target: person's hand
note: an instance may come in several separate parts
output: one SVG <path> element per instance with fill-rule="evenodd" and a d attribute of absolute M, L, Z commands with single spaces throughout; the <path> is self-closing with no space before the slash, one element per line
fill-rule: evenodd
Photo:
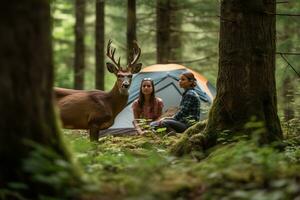
<path fill-rule="evenodd" d="M 174 119 L 171 117 L 164 117 L 159 120 L 160 121 L 170 119 Z"/>

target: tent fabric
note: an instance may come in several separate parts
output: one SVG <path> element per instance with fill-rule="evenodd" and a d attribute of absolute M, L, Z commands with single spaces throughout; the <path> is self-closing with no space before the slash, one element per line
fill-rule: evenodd
<path fill-rule="evenodd" d="M 113 125 L 110 129 L 123 128 L 133 128 L 132 120 L 133 122 L 133 112 L 131 107 L 134 100 L 138 98 L 141 81 L 145 78 L 150 78 L 154 81 L 155 89 L 156 96 L 160 97 L 164 103 L 164 111 L 171 107 L 178 106 L 180 103 L 183 92 L 183 89 L 179 87 L 178 82 L 180 74 L 186 71 L 191 71 L 194 75 L 197 80 L 197 86 L 194 88 L 199 95 L 201 100 L 201 104 L 211 104 L 215 95 L 215 89 L 207 80 L 207 79 L 198 73 L 181 65 L 175 64 L 160 64 L 156 65 L 153 65 L 145 68 L 139 73 L 133 76 L 132 82 L 129 91 L 129 98 L 126 106 L 117 116 Z M 206 115 L 201 115 L 202 120 Z"/>

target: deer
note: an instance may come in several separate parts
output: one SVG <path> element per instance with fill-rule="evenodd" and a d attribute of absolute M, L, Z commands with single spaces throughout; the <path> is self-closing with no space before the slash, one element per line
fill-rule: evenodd
<path fill-rule="evenodd" d="M 108 92 L 97 90 L 88 90 L 90 91 L 61 88 L 54 88 L 54 96 L 60 115 L 63 127 L 69 129 L 84 129 L 89 130 L 89 135 L 90 141 L 98 141 L 99 137 L 99 131 L 106 129 L 113 125 L 115 117 L 124 109 L 127 103 L 129 94 L 128 92 L 131 82 L 133 74 L 138 73 L 141 69 L 143 63 L 137 63 L 141 53 L 141 50 L 136 42 L 134 42 L 132 59 L 129 62 L 126 67 L 121 67 L 120 62 L 120 56 L 117 63 L 114 57 L 116 49 L 111 47 L 112 40 L 108 41 L 106 55 L 112 62 L 107 62 L 106 65 L 109 72 L 114 74 L 117 78 L 117 79 L 112 89 Z"/>

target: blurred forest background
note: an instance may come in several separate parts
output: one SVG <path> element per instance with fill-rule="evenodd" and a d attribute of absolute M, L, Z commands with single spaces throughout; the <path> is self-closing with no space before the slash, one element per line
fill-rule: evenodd
<path fill-rule="evenodd" d="M 199 0 L 188 0 L 156 1 L 136 0 L 136 38 L 142 50 L 142 55 L 140 59 L 144 66 L 160 63 L 177 63 L 190 67 L 204 75 L 215 86 L 218 69 L 219 10 L 220 5 L 219 1 Z M 81 41 L 84 45 L 83 54 L 84 69 L 82 88 L 87 89 L 97 88 L 95 84 L 96 80 L 96 56 L 100 53 L 95 51 L 96 38 L 96 0 L 80 0 L 74 1 L 54 0 L 52 4 L 54 60 L 55 64 L 55 85 L 61 87 L 74 88 L 75 40 L 76 8 L 82 13 L 81 23 L 83 28 Z M 276 73 L 278 104 L 280 118 L 285 121 L 300 117 L 300 86 L 299 82 L 300 60 L 300 36 L 299 32 L 300 26 L 300 16 L 295 15 L 300 12 L 300 2 L 296 0 L 277 2 L 277 40 Z M 105 50 L 108 39 L 113 39 L 113 44 L 117 49 L 116 54 L 121 57 L 121 62 L 124 66 L 127 61 L 127 37 L 128 33 L 127 26 L 127 0 L 111 0 L 109 1 L 99 1 L 104 8 L 104 43 L 99 45 Z M 104 90 L 110 90 L 116 78 L 106 70 L 104 64 Z M 169 34 L 169 39 L 161 39 L 157 36 L 164 34 L 164 30 Z M 158 50 L 159 45 L 167 47 L 168 53 Z M 169 27 L 168 30 L 159 28 L 160 24 L 164 27 Z"/>
<path fill-rule="evenodd" d="M 11 54 L 2 54 L 0 92 L 2 99 L 0 107 L 2 115 L 0 126 L 0 153 L 1 157 L 0 174 L 0 199 L 36 199 L 47 200 L 76 199 L 86 200 L 103 199 L 178 199 L 246 199 L 265 200 L 300 199 L 300 83 L 300 0 L 276 0 L 277 11 L 268 15 L 276 15 L 277 46 L 276 55 L 276 75 L 279 116 L 284 137 L 282 141 L 263 145 L 258 136 L 267 132 L 264 123 L 255 119 L 243 124 L 246 136 L 239 132 L 231 132 L 225 129 L 218 133 L 217 145 L 210 148 L 192 151 L 180 157 L 171 152 L 183 139 L 202 148 L 194 137 L 200 134 L 191 133 L 194 127 L 183 134 L 167 135 L 163 132 L 156 131 L 141 135 L 103 136 L 96 142 L 89 142 L 87 130 L 61 130 L 52 107 L 52 79 L 51 48 L 52 43 L 55 72 L 55 86 L 69 88 L 110 90 L 116 78 L 107 71 L 105 54 L 107 42 L 111 39 L 116 50 L 116 57 L 121 57 L 121 64 L 126 66 L 133 40 L 137 41 L 143 52 L 140 60 L 144 66 L 160 63 L 178 63 L 194 69 L 205 76 L 214 86 L 217 82 L 219 55 L 219 30 L 220 20 L 220 2 L 234 7 L 236 2 L 243 9 L 245 5 L 260 6 L 254 3 L 260 3 L 271 7 L 275 4 L 274 0 L 241 1 L 181 0 L 72 0 L 51 0 L 52 28 L 52 42 L 49 35 L 49 1 L 44 1 L 7 1 L 3 7 L 2 39 L 4 52 Z M 256 10 L 247 7 L 242 11 L 243 15 Z M 202 121 L 194 125 L 199 129 L 204 127 L 206 122 Z M 246 21 L 243 27 L 256 27 Z M 274 100 L 273 86 L 272 93 L 267 97 Z M 256 43 L 251 36 L 248 44 Z M 258 70 L 253 65 L 245 69 Z M 254 111 L 264 108 L 254 105 Z M 257 25 L 263 21 L 256 20 L 253 24 Z M 271 115 L 275 108 L 266 113 Z M 264 74 L 257 74 L 261 79 Z M 263 78 L 261 83 L 268 83 Z M 225 80 L 218 82 L 225 85 Z M 38 12 L 32 8 L 40 8 Z"/>

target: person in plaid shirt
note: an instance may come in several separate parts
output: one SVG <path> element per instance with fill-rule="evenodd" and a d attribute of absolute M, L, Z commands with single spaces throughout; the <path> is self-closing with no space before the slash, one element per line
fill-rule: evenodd
<path fill-rule="evenodd" d="M 154 122 L 149 125 L 153 126 L 158 126 L 167 127 L 168 130 L 180 133 L 184 132 L 185 130 L 200 119 L 200 98 L 199 96 L 194 89 L 196 85 L 196 80 L 192 72 L 186 72 L 180 75 L 179 83 L 179 86 L 185 90 L 182 96 L 182 98 L 180 104 L 179 109 L 172 118 L 164 118 L 158 121 Z"/>

